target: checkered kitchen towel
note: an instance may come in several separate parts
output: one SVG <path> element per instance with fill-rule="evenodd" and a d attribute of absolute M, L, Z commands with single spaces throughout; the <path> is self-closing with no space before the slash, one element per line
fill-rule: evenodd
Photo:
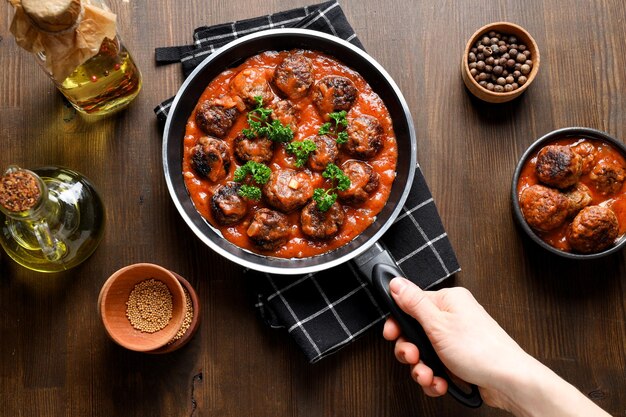
<path fill-rule="evenodd" d="M 310 362 L 315 362 L 347 345 L 371 328 L 383 321 L 388 313 L 384 305 L 378 302 L 368 282 L 352 263 L 348 262 L 332 269 L 302 276 L 271 275 L 249 270 L 247 274 L 257 293 L 257 309 L 270 327 L 286 329 L 303 351 Z M 432 197 L 419 166 L 416 166 L 413 185 L 404 209 L 383 238 L 383 242 L 407 277 L 423 288 L 428 288 L 442 281 L 460 269 Z M 342 38 L 363 48 L 337 2 L 331 1 L 324 3 L 242 21 L 197 29 L 194 33 L 195 45 L 156 49 L 157 62 L 164 63 L 181 61 L 186 75 L 216 48 L 242 35 L 274 27 L 299 27 L 322 31 Z M 171 102 L 171 98 L 154 109 L 160 120 L 166 119 Z"/>

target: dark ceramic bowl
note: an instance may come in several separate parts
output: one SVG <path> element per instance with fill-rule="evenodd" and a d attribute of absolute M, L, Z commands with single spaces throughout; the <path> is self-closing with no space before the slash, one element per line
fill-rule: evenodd
<path fill-rule="evenodd" d="M 552 253 L 565 258 L 582 260 L 585 259 L 593 259 L 603 257 L 621 250 L 626 243 L 626 235 L 621 235 L 612 246 L 601 252 L 585 254 L 564 251 L 550 245 L 543 240 L 536 233 L 527 223 L 521 211 L 517 192 L 518 182 L 521 172 L 527 160 L 541 148 L 549 143 L 559 139 L 574 138 L 584 138 L 602 141 L 609 143 L 626 157 L 626 146 L 620 141 L 604 132 L 589 128 L 579 127 L 571 127 L 555 130 L 541 137 L 530 146 L 523 154 L 518 163 L 513 176 L 511 194 L 514 215 L 520 226 L 529 237 L 540 246 Z"/>

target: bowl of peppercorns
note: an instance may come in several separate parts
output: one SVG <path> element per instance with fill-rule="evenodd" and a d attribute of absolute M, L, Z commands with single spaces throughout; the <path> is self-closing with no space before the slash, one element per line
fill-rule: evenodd
<path fill-rule="evenodd" d="M 507 22 L 499 22 L 486 25 L 476 31 L 468 41 L 463 55 L 461 68 L 462 77 L 467 88 L 473 95 L 484 101 L 492 103 L 503 103 L 514 99 L 523 93 L 530 85 L 536 77 L 540 66 L 540 56 L 538 47 L 535 41 L 527 31 L 518 25 Z"/>

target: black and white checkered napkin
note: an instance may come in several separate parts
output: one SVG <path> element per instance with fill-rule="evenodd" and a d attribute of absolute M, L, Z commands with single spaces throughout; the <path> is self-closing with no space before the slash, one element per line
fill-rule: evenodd
<path fill-rule="evenodd" d="M 257 293 L 257 308 L 267 324 L 274 328 L 285 328 L 301 348 L 310 362 L 315 362 L 345 346 L 374 326 L 384 320 L 388 312 L 376 299 L 367 280 L 350 261 L 349 262 L 328 270 L 300 276 L 271 275 L 250 270 L 246 272 Z M 423 288 L 430 288 L 461 269 L 442 224 L 432 197 L 419 166 L 416 166 L 412 188 L 402 212 L 381 240 L 407 277 Z M 363 48 L 336 0 L 266 16 L 209 27 L 198 28 L 194 33 L 194 45 L 156 49 L 157 63 L 182 62 L 185 75 L 217 48 L 240 36 L 271 28 L 288 27 L 310 28 L 334 35 Z M 153 109 L 160 120 L 165 120 L 173 99 L 169 99 Z"/>

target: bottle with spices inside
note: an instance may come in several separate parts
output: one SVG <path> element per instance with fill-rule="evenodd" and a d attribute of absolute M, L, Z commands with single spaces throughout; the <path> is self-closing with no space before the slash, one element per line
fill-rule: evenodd
<path fill-rule="evenodd" d="M 116 30 L 116 15 L 111 12 L 102 0 L 9 0 L 16 10 L 11 26 L 11 31 L 14 35 L 19 46 L 34 54 L 38 62 L 52 79 L 57 87 L 69 101 L 79 112 L 90 115 L 105 115 L 124 108 L 135 98 L 141 89 L 142 77 L 130 54 L 121 42 Z"/>
<path fill-rule="evenodd" d="M 79 173 L 60 167 L 37 168 L 36 172 L 12 166 L 0 177 L 0 243 L 9 256 L 21 265 L 33 270 L 43 272 L 60 272 L 76 266 L 88 258 L 95 250 L 103 236 L 105 215 L 102 203 L 93 186 Z"/>

